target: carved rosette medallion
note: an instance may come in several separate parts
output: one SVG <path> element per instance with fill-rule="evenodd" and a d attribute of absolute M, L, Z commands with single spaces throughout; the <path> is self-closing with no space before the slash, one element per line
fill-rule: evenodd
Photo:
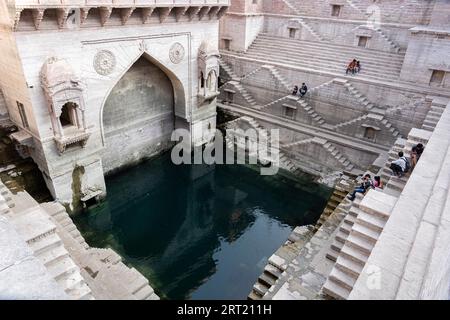
<path fill-rule="evenodd" d="M 172 63 L 176 64 L 180 63 L 183 59 L 185 55 L 185 50 L 183 46 L 180 43 L 176 42 L 178 43 L 174 43 L 171 48 L 169 54 L 170 59 L 172 62 Z"/>
<path fill-rule="evenodd" d="M 104 76 L 109 75 L 114 70 L 116 63 L 116 59 L 114 55 L 111 51 L 107 50 L 101 50 L 95 55 L 94 60 L 94 67 L 97 73 Z"/>

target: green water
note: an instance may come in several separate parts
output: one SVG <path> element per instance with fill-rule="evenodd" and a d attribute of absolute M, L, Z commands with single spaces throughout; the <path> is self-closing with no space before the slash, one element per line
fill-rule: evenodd
<path fill-rule="evenodd" d="M 75 222 L 91 247 L 110 247 L 120 254 L 127 264 L 134 267 L 147 277 L 159 296 L 169 299 L 246 299 L 254 283 L 262 272 L 267 260 L 285 241 L 295 226 L 315 223 L 332 191 L 309 181 L 296 182 L 279 176 L 271 177 L 260 176 L 259 172 L 244 166 L 232 165 L 210 167 L 206 173 L 202 166 L 176 166 L 171 163 L 169 153 L 147 162 L 107 179 L 108 196 L 105 202 L 76 217 Z"/>

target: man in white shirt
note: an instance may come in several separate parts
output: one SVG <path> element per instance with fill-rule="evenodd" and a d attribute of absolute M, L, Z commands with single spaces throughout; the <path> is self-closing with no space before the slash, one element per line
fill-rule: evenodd
<path fill-rule="evenodd" d="M 398 153 L 399 159 L 396 160 L 392 162 L 390 167 L 394 174 L 399 177 L 403 176 L 404 172 L 405 173 L 408 163 L 408 161 L 404 155 L 403 151 Z"/>

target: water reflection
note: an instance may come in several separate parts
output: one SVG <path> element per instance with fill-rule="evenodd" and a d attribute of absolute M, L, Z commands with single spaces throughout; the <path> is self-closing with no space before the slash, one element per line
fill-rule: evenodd
<path fill-rule="evenodd" d="M 107 182 L 108 194 L 107 201 L 76 218 L 76 222 L 90 245 L 100 247 L 111 247 L 124 257 L 127 263 L 142 272 L 163 298 L 178 299 L 245 299 L 251 287 L 263 268 L 269 256 L 285 241 L 293 226 L 312 223 L 318 218 L 330 191 L 308 182 L 293 184 L 280 178 L 259 176 L 257 172 L 241 166 L 220 166 L 207 168 L 196 166 L 173 166 L 168 154 L 110 178 Z"/>

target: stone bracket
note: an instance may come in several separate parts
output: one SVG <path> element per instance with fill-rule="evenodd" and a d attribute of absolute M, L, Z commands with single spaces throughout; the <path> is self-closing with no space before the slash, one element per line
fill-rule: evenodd
<path fill-rule="evenodd" d="M 167 18 L 170 14 L 173 8 L 174 7 L 166 7 L 162 8 L 158 8 L 160 23 L 163 23 Z"/>
<path fill-rule="evenodd" d="M 67 18 L 70 11 L 70 9 L 68 8 L 59 8 L 58 7 L 57 12 L 58 27 L 61 29 L 62 29 L 65 27 Z"/>
<path fill-rule="evenodd" d="M 142 21 L 144 25 L 151 16 L 155 9 L 154 7 L 151 7 L 147 8 L 143 8 L 142 11 Z"/>
<path fill-rule="evenodd" d="M 202 7 L 202 8 L 198 14 L 199 18 L 200 22 L 206 14 L 208 14 L 211 9 L 210 7 L 204 6 L 206 7 Z"/>
<path fill-rule="evenodd" d="M 88 16 L 89 12 L 91 8 L 87 7 L 83 8 L 80 8 L 80 24 L 83 24 L 86 20 Z"/>
<path fill-rule="evenodd" d="M 45 9 L 35 9 L 32 11 L 32 15 L 34 24 L 36 30 L 38 30 L 41 22 L 43 18 L 45 11 Z"/>
<path fill-rule="evenodd" d="M 110 7 L 101 7 L 99 8 L 100 14 L 100 18 L 101 26 L 104 26 L 109 18 L 112 12 L 112 8 Z"/>
<path fill-rule="evenodd" d="M 134 7 L 130 8 L 123 8 L 120 10 L 120 14 L 122 23 L 122 25 L 125 25 L 129 18 L 131 16 L 135 9 Z"/>
<path fill-rule="evenodd" d="M 220 8 L 221 7 L 211 7 L 211 9 L 209 11 L 208 16 L 209 14 L 209 18 L 211 21 L 213 17 L 219 12 Z"/>
<path fill-rule="evenodd" d="M 188 14 L 189 18 L 189 21 L 192 21 L 197 14 L 201 11 L 202 7 L 200 6 L 198 7 L 191 7 Z"/>
<path fill-rule="evenodd" d="M 178 22 L 181 18 L 187 11 L 190 8 L 188 7 L 177 7 L 179 8 L 175 8 L 175 13 L 176 21 Z"/>

